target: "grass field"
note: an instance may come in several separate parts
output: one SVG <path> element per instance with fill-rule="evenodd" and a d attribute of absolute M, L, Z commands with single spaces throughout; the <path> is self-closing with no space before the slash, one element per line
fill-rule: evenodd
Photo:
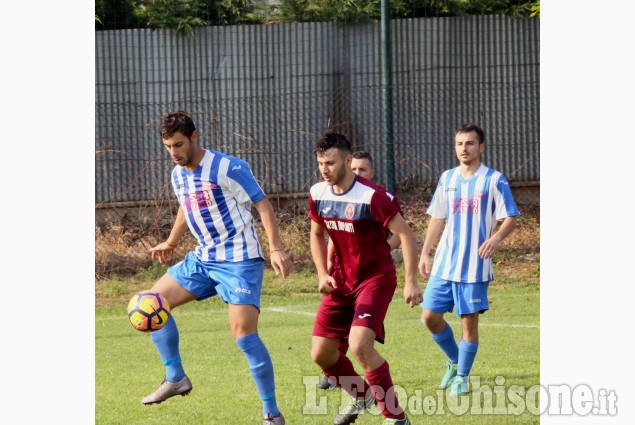
<path fill-rule="evenodd" d="M 96 287 L 95 344 L 95 424 L 261 424 L 261 404 L 244 357 L 232 339 L 228 326 L 226 305 L 216 298 L 179 307 L 173 312 L 179 327 L 183 365 L 195 388 L 188 397 L 173 397 L 160 405 L 144 406 L 138 401 L 158 386 L 163 379 L 164 369 L 149 336 L 134 330 L 128 322 L 125 312 L 127 301 L 134 292 L 152 286 L 151 276 L 147 280 L 98 282 Z M 480 388 L 457 403 L 456 398 L 446 398 L 436 387 L 443 373 L 444 359 L 440 350 L 432 341 L 419 319 L 420 309 L 406 307 L 399 287 L 385 319 L 387 343 L 376 347 L 389 362 L 394 383 L 399 387 L 401 404 L 405 406 L 413 424 L 496 423 L 540 423 L 536 409 L 524 408 L 539 403 L 535 397 L 524 396 L 539 384 L 539 262 L 508 266 L 503 262 L 497 269 L 498 275 L 490 290 L 491 309 L 481 319 L 479 351 L 471 375 L 480 379 Z M 260 335 L 270 351 L 275 371 L 278 404 L 289 424 L 331 424 L 340 406 L 348 401 L 340 390 L 324 391 L 315 389 L 320 370 L 310 359 L 311 330 L 319 299 L 313 272 L 297 270 L 285 281 L 267 270 L 263 290 Z M 356 424 L 382 424 L 382 419 L 376 408 L 358 417 Z M 447 314 L 456 336 L 460 335 L 459 321 L 454 314 Z"/>

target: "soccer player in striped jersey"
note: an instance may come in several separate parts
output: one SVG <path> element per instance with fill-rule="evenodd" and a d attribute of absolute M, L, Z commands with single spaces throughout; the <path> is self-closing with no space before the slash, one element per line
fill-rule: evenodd
<path fill-rule="evenodd" d="M 272 362 L 267 349 L 258 333 L 261 288 L 264 270 L 264 257 L 251 212 L 252 205 L 258 212 L 269 242 L 271 264 L 276 274 L 287 277 L 291 270 L 291 260 L 282 245 L 273 207 L 254 177 L 247 162 L 217 151 L 203 149 L 198 142 L 198 133 L 190 116 L 181 110 L 162 117 L 160 133 L 164 146 L 176 164 L 171 175 L 171 182 L 180 207 L 168 238 L 150 250 L 152 258 L 162 263 L 169 261 L 182 236 L 189 230 L 198 242 L 198 246 L 187 254 L 183 260 L 168 268 L 167 272 L 154 285 L 152 290 L 163 294 L 167 299 L 172 311 L 177 307 L 193 300 L 201 300 L 217 295 L 227 304 L 230 327 L 233 337 L 247 359 L 251 373 L 262 401 L 263 421 L 264 425 L 284 425 L 285 421 L 277 406 Z M 157 390 L 142 400 L 143 404 L 161 403 L 170 397 L 190 393 L 192 385 L 183 368 L 179 348 L 179 337 L 175 317 L 171 314 L 166 326 L 150 334 L 166 369 L 165 379 Z M 238 417 L 235 423 L 243 423 Z"/>
<path fill-rule="evenodd" d="M 485 132 L 475 124 L 465 124 L 456 131 L 454 144 L 459 166 L 442 173 L 427 212 L 430 219 L 419 262 L 419 271 L 428 281 L 424 294 L 421 318 L 430 332 L 432 338 L 447 356 L 446 371 L 440 383 L 442 389 L 450 387 L 450 395 L 461 395 L 469 392 L 469 377 L 479 345 L 478 324 L 480 315 L 489 309 L 488 298 L 488 287 L 493 278 L 493 266 L 492 257 L 497 250 L 501 241 L 515 229 L 515 217 L 519 215 L 508 181 L 503 174 L 481 163 L 481 155 L 484 151 Z M 462 333 L 460 341 L 456 343 L 452 330 L 442 315 L 453 310 L 460 318 Z M 433 264 L 429 254 L 438 240 Z M 497 231 L 493 232 L 499 221 L 503 221 Z"/>
<path fill-rule="evenodd" d="M 384 319 L 397 286 L 396 270 L 387 240 L 388 230 L 401 239 L 405 272 L 404 299 L 412 308 L 422 301 L 421 289 L 417 280 L 417 249 L 415 236 L 401 214 L 399 206 L 385 189 L 360 176 L 354 174 L 350 166 L 352 158 L 350 143 L 343 134 L 328 131 L 318 142 L 315 151 L 320 172 L 324 180 L 310 187 L 309 201 L 311 225 L 310 238 L 311 251 L 318 275 L 318 291 L 323 294 L 313 327 L 311 358 L 321 367 L 324 374 L 352 397 L 351 404 L 335 417 L 334 425 L 354 423 L 359 414 L 376 402 L 387 424 L 410 425 L 409 420 L 396 398 L 388 363 L 375 349 L 374 342 L 384 343 Z M 340 277 L 329 274 L 327 268 L 327 246 L 325 232 L 332 241 L 341 265 Z M 366 379 L 360 376 L 347 356 L 339 350 L 341 339 L 348 339 L 351 351 L 363 369 Z"/>

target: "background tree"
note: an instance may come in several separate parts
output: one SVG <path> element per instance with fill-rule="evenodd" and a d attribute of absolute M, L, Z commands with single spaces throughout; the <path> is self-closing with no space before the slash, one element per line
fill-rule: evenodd
<path fill-rule="evenodd" d="M 137 28 L 143 25 L 135 12 L 139 5 L 139 0 L 95 0 L 95 30 L 107 30 L 133 28 Z"/>
<path fill-rule="evenodd" d="M 268 5 L 265 0 L 96 0 L 95 25 L 96 30 L 135 28 L 170 28 L 182 33 L 191 34 L 194 28 L 199 26 L 299 22 L 362 22 L 375 21 L 381 19 L 381 0 L 281 0 L 277 3 Z M 539 0 L 390 0 L 390 14 L 393 19 L 497 14 L 515 17 L 540 16 Z"/>
<path fill-rule="evenodd" d="M 390 12 L 391 18 L 411 18 L 457 16 L 498 14 L 516 17 L 530 17 L 536 4 L 539 11 L 539 1 L 535 0 L 390 0 Z M 381 0 L 280 0 L 279 4 L 271 5 L 271 20 L 277 22 L 307 22 L 326 21 L 349 22 L 362 22 L 381 19 Z"/>

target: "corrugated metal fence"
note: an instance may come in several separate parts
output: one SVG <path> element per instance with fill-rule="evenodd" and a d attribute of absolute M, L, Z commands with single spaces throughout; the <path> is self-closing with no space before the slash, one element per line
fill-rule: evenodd
<path fill-rule="evenodd" d="M 294 23 L 286 24 L 198 28 L 191 37 L 164 30 L 96 31 L 96 204 L 133 203 L 173 198 L 167 178 L 173 165 L 161 143 L 157 125 L 160 115 L 181 108 L 191 113 L 200 132 L 202 147 L 220 150 L 247 159 L 266 192 L 273 195 L 304 193 L 317 178 L 313 144 L 326 129 L 336 129 L 348 134 L 355 147 L 368 150 L 374 155 L 379 183 L 383 182 L 385 157 L 383 125 L 379 24 Z M 539 19 L 512 19 L 500 15 L 398 20 L 391 21 L 393 124 L 397 187 L 435 184 L 442 171 L 457 164 L 452 145 L 454 129 L 463 122 L 476 121 L 486 130 L 486 151 L 482 162 L 504 172 L 512 183 L 539 182 Z"/>

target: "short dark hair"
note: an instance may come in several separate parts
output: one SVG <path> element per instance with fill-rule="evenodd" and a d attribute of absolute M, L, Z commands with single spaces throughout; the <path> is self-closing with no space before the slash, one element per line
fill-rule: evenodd
<path fill-rule="evenodd" d="M 477 124 L 473 123 L 466 123 L 468 124 L 463 124 L 456 130 L 455 135 L 455 136 L 460 133 L 463 133 L 476 132 L 479 138 L 479 142 L 480 144 L 484 143 L 485 139 L 485 134 L 483 130 Z"/>
<path fill-rule="evenodd" d="M 180 132 L 189 139 L 192 135 L 196 128 L 192 119 L 186 112 L 181 110 L 167 114 L 161 118 L 160 134 L 163 140 L 173 136 L 176 132 Z"/>
<path fill-rule="evenodd" d="M 318 142 L 314 151 L 315 154 L 320 154 L 332 148 L 336 148 L 350 154 L 352 150 L 350 142 L 344 134 L 336 132 L 328 131 L 321 138 Z"/>
<path fill-rule="evenodd" d="M 353 152 L 352 156 L 356 159 L 366 159 L 371 163 L 369 164 L 373 165 L 373 158 L 369 151 L 359 150 L 354 152 Z"/>

